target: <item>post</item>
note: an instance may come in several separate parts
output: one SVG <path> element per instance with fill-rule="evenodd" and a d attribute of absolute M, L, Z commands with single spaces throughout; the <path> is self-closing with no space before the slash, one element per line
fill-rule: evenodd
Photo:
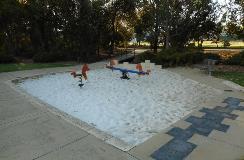
<path fill-rule="evenodd" d="M 136 51 L 135 47 L 136 43 L 134 46 L 134 59 L 135 57 L 135 49 Z"/>

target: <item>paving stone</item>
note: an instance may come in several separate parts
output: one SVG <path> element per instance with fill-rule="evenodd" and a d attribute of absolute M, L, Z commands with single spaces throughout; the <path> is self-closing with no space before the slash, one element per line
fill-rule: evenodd
<path fill-rule="evenodd" d="M 216 121 L 222 121 L 224 117 L 225 118 L 228 118 L 233 120 L 237 118 L 239 116 L 229 113 L 227 113 L 218 111 L 218 108 L 216 109 L 217 108 L 213 109 L 204 108 L 199 111 L 203 112 L 207 114 L 203 116 L 203 118 L 210 119 Z"/>
<path fill-rule="evenodd" d="M 216 130 L 220 132 L 224 135 L 229 130 L 230 125 L 226 124 L 222 124 L 223 120 L 227 119 L 234 120 L 238 118 L 238 115 L 232 114 L 233 110 L 242 109 L 239 105 L 241 100 L 235 98 L 229 97 L 224 102 L 228 104 L 225 106 L 219 106 L 215 107 L 203 108 L 199 111 L 203 113 L 202 117 L 198 116 L 190 116 L 184 120 L 192 125 L 186 128 L 175 127 L 171 129 L 166 133 L 174 138 L 166 144 L 161 146 L 158 150 L 154 151 L 151 157 L 157 160 L 181 160 L 187 157 L 197 146 L 197 144 L 187 142 L 192 137 L 197 134 L 208 137 L 207 136 Z M 236 136 L 239 137 L 240 135 Z"/>
<path fill-rule="evenodd" d="M 177 127 L 183 129 L 187 129 L 191 124 L 191 123 L 181 120 L 179 121 L 178 121 L 171 126 L 173 127 Z"/>
<path fill-rule="evenodd" d="M 166 133 L 172 136 L 176 139 L 177 139 L 181 140 L 186 141 L 192 137 L 194 133 L 193 131 L 192 133 L 192 131 L 188 129 L 184 130 L 180 128 L 172 128 L 171 130 Z"/>
<path fill-rule="evenodd" d="M 236 120 L 241 121 L 243 121 L 244 123 L 244 112 L 242 111 L 236 110 L 232 112 L 234 113 L 233 114 L 239 115 L 238 116 Z"/>
<path fill-rule="evenodd" d="M 3 72 L 5 73 L 0 73 L 0 82 L 4 82 L 13 78 L 15 77 L 11 74 L 13 73 L 7 72 Z"/>
<path fill-rule="evenodd" d="M 231 113 L 233 110 L 233 108 L 228 107 L 224 106 L 226 107 L 217 106 L 216 108 L 215 106 L 215 110 L 219 111 L 220 112 L 227 113 Z"/>
<path fill-rule="evenodd" d="M 4 91 L 3 93 L 0 93 L 0 125 L 3 121 L 7 121 L 9 119 L 17 118 L 26 114 L 28 114 L 40 111 L 40 110 L 31 103 L 23 96 L 22 96 L 18 93 L 12 89 L 8 86 L 3 86 L 5 87 L 1 86 L 1 90 L 3 87 Z"/>
<path fill-rule="evenodd" d="M 207 137 L 195 134 L 189 141 L 190 142 L 197 145 L 197 147 L 189 154 L 185 160 L 239 160 L 244 154 L 244 149 L 237 147 L 231 145 L 223 142 L 217 141 Z"/>
<path fill-rule="evenodd" d="M 113 137 L 107 133 L 102 131 L 95 128 L 90 128 L 92 129 L 87 130 L 87 132 L 102 140 L 107 140 Z"/>
<path fill-rule="evenodd" d="M 37 159 L 40 160 L 136 160 L 136 158 L 111 146 L 106 144 L 93 136 L 90 135 L 78 141 L 59 149 L 52 152 Z"/>
<path fill-rule="evenodd" d="M 211 131 L 215 129 L 220 131 L 225 132 L 227 131 L 229 127 L 228 125 L 220 124 L 220 122 L 218 121 L 214 121 L 207 119 L 195 117 L 192 116 L 190 117 L 185 121 L 192 123 L 192 127 L 191 125 L 190 129 L 195 131 L 197 133 L 201 135 L 208 136 L 211 132 Z"/>
<path fill-rule="evenodd" d="M 2 128 L 0 130 L 0 158 L 5 160 L 12 159 L 24 160 L 33 159 L 42 155 L 48 153 L 56 148 L 77 140 L 88 135 L 87 133 L 61 119 L 59 119 L 56 117 L 51 117 L 52 114 L 48 114 L 44 115 L 43 114 L 38 117 L 33 117 L 35 118 L 23 122 L 17 125 L 12 125 L 8 127 Z"/>
<path fill-rule="evenodd" d="M 231 97 L 229 97 L 223 101 L 225 102 L 223 103 L 226 103 L 230 106 L 238 106 L 240 103 L 240 99 Z"/>
<path fill-rule="evenodd" d="M 8 104 L 8 102 L 1 102 L 2 104 L 0 106 L 0 124 L 1 122 L 1 121 L 5 121 L 11 118 L 12 119 L 16 117 L 23 116 L 25 114 L 33 113 L 39 111 L 39 109 L 35 107 L 31 104 L 25 101 L 17 100 L 15 100 L 11 102 L 11 105 Z M 16 102 L 16 104 L 13 104 L 13 102 Z"/>
<path fill-rule="evenodd" d="M 152 153 L 157 150 L 161 147 L 169 142 L 172 138 L 173 137 L 164 133 L 161 133 L 157 134 L 145 142 L 137 146 L 128 152 L 132 155 L 136 157 L 141 160 L 153 160 L 153 158 L 151 156 Z"/>
<path fill-rule="evenodd" d="M 158 150 L 153 153 L 152 156 L 154 159 L 159 160 L 181 160 L 185 158 L 189 153 L 191 153 L 196 146 L 195 144 L 189 143 L 178 139 L 174 139 L 172 140 Z"/>
<path fill-rule="evenodd" d="M 244 106 L 239 106 L 236 110 L 244 111 Z"/>
<path fill-rule="evenodd" d="M 206 114 L 204 113 L 199 111 L 195 111 L 192 113 L 186 118 L 185 119 L 189 118 L 190 116 L 199 117 L 200 118 L 204 116 Z"/>
<path fill-rule="evenodd" d="M 6 101 L 11 102 L 13 100 L 18 99 L 23 97 L 23 95 L 21 95 L 13 89 L 7 84 L 3 83 L 0 83 L 0 101 Z"/>
<path fill-rule="evenodd" d="M 230 144 L 234 146 L 238 146 L 243 148 L 244 150 L 244 123 L 241 121 L 235 121 L 227 119 L 226 119 L 222 122 L 225 124 L 229 125 L 230 127 L 226 133 L 222 133 L 217 131 L 212 132 L 209 136 L 209 137 L 214 139 L 220 141 Z"/>

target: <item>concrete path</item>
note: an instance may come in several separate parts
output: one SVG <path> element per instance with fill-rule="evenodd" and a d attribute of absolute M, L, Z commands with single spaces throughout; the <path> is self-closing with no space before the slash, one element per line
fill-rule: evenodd
<path fill-rule="evenodd" d="M 38 103 L 19 93 L 9 85 L 9 81 L 14 79 L 49 73 L 70 71 L 74 67 L 67 67 L 63 68 L 55 68 L 5 73 L 0 73 L 0 160 L 75 160 L 142 160 L 155 159 L 178 160 L 182 159 L 193 160 L 237 160 L 244 156 L 244 111 L 241 109 L 244 104 L 241 99 L 244 99 L 244 94 L 237 91 L 229 92 L 232 89 L 222 83 L 222 80 L 208 76 L 196 69 L 186 68 L 180 68 L 170 69 L 170 71 L 178 73 L 186 77 L 214 87 L 223 91 L 222 95 L 203 105 L 186 117 L 145 142 L 127 152 L 124 152 L 110 145 L 88 133 L 57 115 L 52 114 Z M 104 68 L 104 62 L 89 65 L 91 69 L 100 68 Z"/>

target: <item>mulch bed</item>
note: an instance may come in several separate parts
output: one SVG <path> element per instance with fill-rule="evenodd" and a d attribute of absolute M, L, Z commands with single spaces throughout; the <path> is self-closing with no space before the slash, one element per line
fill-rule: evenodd
<path fill-rule="evenodd" d="M 216 71 L 229 72 L 243 72 L 244 74 L 244 66 L 230 65 L 216 65 L 215 68 Z"/>

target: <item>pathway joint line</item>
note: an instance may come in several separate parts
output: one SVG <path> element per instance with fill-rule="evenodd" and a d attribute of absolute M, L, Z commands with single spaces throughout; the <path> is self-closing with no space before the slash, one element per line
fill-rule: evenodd
<path fill-rule="evenodd" d="M 49 155 L 51 153 L 61 150 L 66 147 L 83 139 L 87 137 L 88 136 L 90 135 L 88 134 L 86 135 L 81 137 L 74 140 L 63 145 L 59 146 L 52 150 L 43 154 L 38 156 L 34 158 L 32 158 L 32 160 L 36 160 L 45 156 Z"/>
<path fill-rule="evenodd" d="M 32 120 L 39 117 L 45 113 L 46 112 L 41 111 L 37 111 L 37 112 L 26 114 L 16 117 L 7 119 L 8 120 L 0 121 L 0 129 L 8 127 L 14 125 L 22 123 L 27 121 Z"/>

